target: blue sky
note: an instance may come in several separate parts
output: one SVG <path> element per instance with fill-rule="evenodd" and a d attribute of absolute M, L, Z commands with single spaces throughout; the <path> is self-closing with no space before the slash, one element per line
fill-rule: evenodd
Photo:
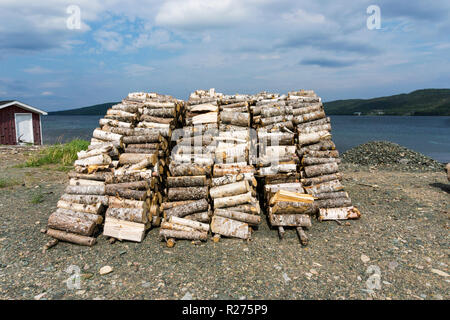
<path fill-rule="evenodd" d="M 263 90 L 279 92 L 301 89 L 313 89 L 326 101 L 351 98 L 364 98 L 408 92 L 423 88 L 450 88 L 450 1 L 410 1 L 402 0 L 358 1 L 342 0 L 328 1 L 276 0 L 170 0 L 166 1 L 72 0 L 0 0 L 0 100 L 17 99 L 48 111 L 74 108 L 111 101 L 118 101 L 132 91 L 149 91 L 167 94 L 184 99 L 194 90 L 212 88 L 225 93 L 255 93 Z M 378 5 L 381 13 L 381 29 L 369 30 L 366 22 L 369 16 L 366 11 L 370 5 Z M 81 29 L 67 28 L 67 9 L 71 4 L 80 8 Z"/>

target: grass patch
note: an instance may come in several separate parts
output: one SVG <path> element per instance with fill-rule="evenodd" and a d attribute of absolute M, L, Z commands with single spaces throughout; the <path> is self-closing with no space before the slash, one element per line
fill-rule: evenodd
<path fill-rule="evenodd" d="M 71 166 L 77 158 L 77 152 L 88 149 L 89 142 L 85 140 L 81 140 L 77 139 L 65 144 L 57 144 L 46 148 L 40 151 L 37 155 L 33 156 L 29 159 L 21 166 L 26 167 L 38 167 L 43 165 L 54 164 L 58 164 L 62 166 L 57 168 L 65 168 L 61 171 L 66 171 L 65 166 Z"/>
<path fill-rule="evenodd" d="M 29 201 L 33 204 L 38 204 L 43 202 L 44 200 L 44 196 L 41 192 L 37 193 L 33 195 L 31 201 Z"/>
<path fill-rule="evenodd" d="M 0 188 L 4 188 L 9 187 L 20 184 L 17 180 L 9 178 L 0 178 Z"/>

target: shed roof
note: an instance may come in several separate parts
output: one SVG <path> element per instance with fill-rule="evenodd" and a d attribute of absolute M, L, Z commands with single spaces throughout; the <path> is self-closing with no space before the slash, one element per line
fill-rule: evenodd
<path fill-rule="evenodd" d="M 24 103 L 20 102 L 16 100 L 6 100 L 4 101 L 0 101 L 0 109 L 2 109 L 13 105 L 17 105 L 24 109 L 43 115 L 47 115 L 47 112 L 44 111 L 28 105 Z"/>

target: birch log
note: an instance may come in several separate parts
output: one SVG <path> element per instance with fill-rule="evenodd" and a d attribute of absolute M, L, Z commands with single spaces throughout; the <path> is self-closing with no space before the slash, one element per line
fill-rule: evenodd
<path fill-rule="evenodd" d="M 242 212 L 237 211 L 233 211 L 226 209 L 215 209 L 214 211 L 214 215 L 232 219 L 235 220 L 247 223 L 250 225 L 257 225 L 260 223 L 261 219 L 259 215 L 250 214 Z"/>
<path fill-rule="evenodd" d="M 211 166 L 203 166 L 195 164 L 186 163 L 182 163 L 170 162 L 169 167 L 170 173 L 174 176 L 190 176 L 209 175 L 211 171 Z"/>
<path fill-rule="evenodd" d="M 168 192 L 168 200 L 172 201 L 191 200 L 195 200 L 200 199 L 207 198 L 208 194 L 208 187 L 187 187 L 185 188 L 170 188 Z"/>
<path fill-rule="evenodd" d="M 94 214 L 98 215 L 102 208 L 102 204 L 98 203 L 97 203 L 93 205 L 83 204 L 70 202 L 63 200 L 59 200 L 57 203 L 57 208 L 66 209 Z"/>
<path fill-rule="evenodd" d="M 48 220 L 48 228 L 74 233 L 86 236 L 90 236 L 94 233 L 96 225 L 95 221 L 81 220 L 78 218 L 73 217 L 60 214 L 55 212 L 51 214 Z"/>
<path fill-rule="evenodd" d="M 310 216 L 306 214 L 275 214 L 269 213 L 269 221 L 270 225 L 275 227 L 280 226 L 286 226 L 295 227 L 299 226 L 306 227 L 311 227 L 312 225 Z"/>
<path fill-rule="evenodd" d="M 66 193 L 69 194 L 90 195 L 105 195 L 105 186 L 103 185 L 101 186 L 67 186 L 65 190 Z"/>
<path fill-rule="evenodd" d="M 244 239 L 249 239 L 251 236 L 251 232 L 249 227 L 247 223 L 246 223 L 215 215 L 212 219 L 211 224 L 211 231 L 214 233 L 219 234 L 224 236 L 233 237 Z"/>
<path fill-rule="evenodd" d="M 245 127 L 249 127 L 250 123 L 250 118 L 248 113 L 241 113 L 229 111 L 224 111 L 220 113 L 220 121 L 225 124 L 231 124 L 233 125 Z"/>
<path fill-rule="evenodd" d="M 190 227 L 201 231 L 208 232 L 210 228 L 209 224 L 202 223 L 197 221 L 190 220 L 172 216 L 172 217 L 169 218 L 169 222 L 173 223 Z"/>
<path fill-rule="evenodd" d="M 139 223 L 144 223 L 144 224 L 148 222 L 148 210 L 141 208 L 117 208 L 109 207 L 106 212 L 106 217 L 111 217 L 117 219 L 129 221 Z"/>
<path fill-rule="evenodd" d="M 358 209 L 352 206 L 348 206 L 350 207 L 336 208 L 323 208 L 319 209 L 319 219 L 320 221 L 327 220 L 337 220 L 356 219 L 360 218 L 361 215 Z"/>
<path fill-rule="evenodd" d="M 237 195 L 249 192 L 251 189 L 247 180 L 243 180 L 238 182 L 210 188 L 210 195 L 212 199 Z"/>
<path fill-rule="evenodd" d="M 159 234 L 161 239 L 167 239 L 171 238 L 180 239 L 193 240 L 197 240 L 206 241 L 207 239 L 208 233 L 206 232 L 194 231 L 190 232 L 174 230 L 166 229 L 160 229 L 160 233 Z"/>
<path fill-rule="evenodd" d="M 330 163 L 322 164 L 318 165 L 308 166 L 304 168 L 305 173 L 308 178 L 324 175 L 330 174 L 334 174 L 338 172 L 338 165 L 335 161 Z"/>
<path fill-rule="evenodd" d="M 269 212 L 273 214 L 313 214 L 316 210 L 316 209 L 312 203 L 296 202 L 283 201 L 279 201 L 269 208 Z"/>
<path fill-rule="evenodd" d="M 300 146 L 304 145 L 313 144 L 319 142 L 319 141 L 327 139 L 331 137 L 331 134 L 327 131 L 318 131 L 320 132 L 316 132 L 307 134 L 300 134 L 298 137 L 298 143 Z"/>
<path fill-rule="evenodd" d="M 147 205 L 146 201 L 142 201 L 127 199 L 123 199 L 118 197 L 110 196 L 109 199 L 109 207 L 112 208 L 134 208 L 147 210 Z"/>
<path fill-rule="evenodd" d="M 313 195 L 326 192 L 331 192 L 342 191 L 344 188 L 340 182 L 339 180 L 331 180 L 333 181 L 329 181 L 319 184 L 305 187 L 305 190 L 308 194 Z"/>
<path fill-rule="evenodd" d="M 96 242 L 96 238 L 84 236 L 68 232 L 58 230 L 49 228 L 48 230 L 47 228 L 46 234 L 56 239 L 81 245 L 89 246 L 93 246 Z"/>
<path fill-rule="evenodd" d="M 85 195 L 67 194 L 63 194 L 60 199 L 64 201 L 75 203 L 78 203 L 86 205 L 95 205 L 98 203 L 103 204 L 101 205 L 107 206 L 109 201 L 108 197 L 106 196 L 92 195 Z"/>
<path fill-rule="evenodd" d="M 181 205 L 168 209 L 164 210 L 165 216 L 168 217 L 174 216 L 177 217 L 183 217 L 187 215 L 208 210 L 209 206 L 208 201 L 205 199 L 200 199 L 200 200 Z"/>
<path fill-rule="evenodd" d="M 214 208 L 223 208 L 235 206 L 243 204 L 252 203 L 256 202 L 254 197 L 253 197 L 251 192 L 246 192 L 248 193 L 238 195 L 220 198 L 215 198 L 214 201 Z"/>
<path fill-rule="evenodd" d="M 103 217 L 98 214 L 79 211 L 75 211 L 71 209 L 62 208 L 58 208 L 55 212 L 56 215 L 67 216 L 73 217 L 78 219 L 81 220 L 91 221 L 95 223 L 96 224 L 101 224 L 103 221 Z"/>
<path fill-rule="evenodd" d="M 78 160 L 75 161 L 74 165 L 77 166 L 81 166 L 100 165 L 107 165 L 111 164 L 112 160 L 110 156 L 106 154 L 102 154 L 94 156 Z"/>

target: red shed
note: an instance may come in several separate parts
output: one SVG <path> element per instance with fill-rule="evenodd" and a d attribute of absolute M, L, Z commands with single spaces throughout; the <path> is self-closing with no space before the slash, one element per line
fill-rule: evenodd
<path fill-rule="evenodd" d="M 46 112 L 17 101 L 10 100 L 8 101 L 0 101 L 0 145 L 12 145 L 30 143 L 37 145 L 41 145 L 43 142 L 42 136 L 41 115 L 47 115 Z"/>

